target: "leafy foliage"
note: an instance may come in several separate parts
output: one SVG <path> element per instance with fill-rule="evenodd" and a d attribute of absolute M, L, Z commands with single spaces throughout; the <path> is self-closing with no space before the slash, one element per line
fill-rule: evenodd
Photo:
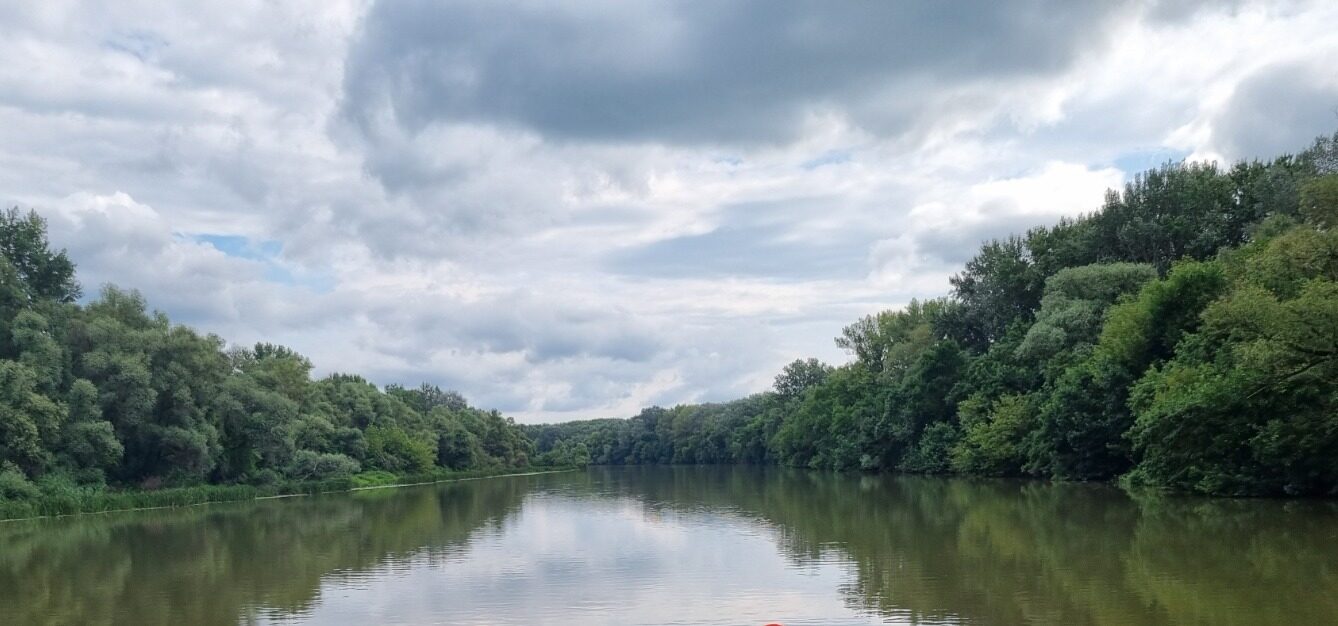
<path fill-rule="evenodd" d="M 770 463 L 840 470 L 898 470 L 1128 481 L 1162 488 L 1219 494 L 1338 494 L 1338 175 L 1337 133 L 1293 157 L 1232 165 L 1169 163 L 1134 178 L 1091 214 L 984 244 L 951 281 L 952 295 L 866 316 L 842 330 L 836 342 L 853 360 L 835 368 L 812 359 L 793 361 L 777 376 L 773 390 L 731 402 L 646 408 L 634 417 L 521 427 L 499 413 L 470 407 L 459 394 L 432 386 L 379 388 L 357 375 L 335 374 L 313 382 L 310 362 L 288 348 L 267 344 L 226 350 L 222 339 L 170 323 L 137 293 L 109 286 L 84 306 L 66 254 L 50 250 L 41 218 L 11 209 L 0 219 L 0 498 L 25 498 L 42 485 L 73 481 L 80 487 L 271 483 L 280 480 L 341 480 L 358 471 L 399 474 L 530 465 Z"/>
<path fill-rule="evenodd" d="M 384 391 L 356 376 L 336 375 L 312 381 L 310 361 L 287 347 L 264 343 L 227 350 L 223 339 L 171 323 L 165 315 L 151 311 L 140 294 L 108 286 L 84 306 L 75 302 L 81 293 L 66 253 L 49 250 L 43 220 L 11 209 L 0 216 L 0 381 L 0 499 L 26 499 L 62 485 L 79 492 L 114 487 L 192 486 L 210 483 L 271 485 L 279 481 L 326 481 L 347 478 L 363 469 L 420 474 L 443 468 L 462 470 L 528 466 L 534 447 L 512 420 L 468 406 L 460 395 L 427 384 L 413 390 L 391 385 Z"/>
<path fill-rule="evenodd" d="M 731 403 L 653 408 L 630 420 L 599 420 L 530 428 L 541 454 L 585 443 L 594 463 L 775 463 L 816 468 L 1039 476 L 1086 480 L 1117 479 L 1165 488 L 1219 494 L 1338 493 L 1338 244 L 1333 227 L 1338 209 L 1338 140 L 1337 133 L 1298 155 L 1222 169 L 1212 164 L 1167 164 L 1138 176 L 1090 215 L 987 243 L 952 280 L 953 295 L 863 317 L 844 329 L 836 341 L 854 360 L 833 369 L 811 360 L 793 362 L 778 376 L 774 391 Z M 733 441 L 722 458 L 719 440 Z"/>

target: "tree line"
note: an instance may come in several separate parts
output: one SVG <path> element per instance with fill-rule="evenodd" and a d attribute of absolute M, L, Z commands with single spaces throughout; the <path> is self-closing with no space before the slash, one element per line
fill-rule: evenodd
<path fill-rule="evenodd" d="M 1204 494 L 1338 494 L 1338 132 L 1295 155 L 1234 164 L 1173 163 L 1142 173 L 1090 214 L 984 244 L 952 281 L 950 295 L 859 318 L 835 340 L 853 359 L 837 368 L 807 358 L 784 367 L 771 390 L 732 402 L 647 408 L 635 417 L 522 427 L 499 413 L 470 407 L 460 395 L 431 385 L 379 387 L 356 375 L 336 374 L 313 381 L 310 361 L 286 347 L 264 343 L 240 349 L 151 312 L 141 294 L 108 286 L 85 304 L 67 253 L 51 249 L 41 217 L 14 209 L 0 213 L 0 499 L 20 499 L 63 488 L 141 487 L 316 481 L 374 471 L 405 475 L 439 470 L 582 464 L 775 464 L 822 469 L 1049 477 L 1070 480 L 1111 480 Z"/>
<path fill-rule="evenodd" d="M 44 222 L 36 212 L 0 211 L 0 500 L 34 498 L 45 492 L 110 486 L 148 488 L 210 484 L 270 485 L 283 481 L 324 481 L 372 471 L 408 476 L 437 471 L 529 466 L 534 446 L 510 417 L 469 406 L 459 394 L 426 384 L 415 389 L 392 385 L 381 389 L 357 375 L 335 374 L 313 381 L 310 360 L 285 347 L 266 343 L 230 349 L 221 338 L 172 323 L 163 313 L 151 312 L 141 294 L 108 286 L 84 305 L 69 256 L 50 247 Z"/>
<path fill-rule="evenodd" d="M 1297 154 L 1221 167 L 1213 163 L 1170 163 L 1137 176 L 1090 214 L 985 243 L 952 279 L 950 295 L 863 317 L 844 329 L 835 342 L 854 358 L 835 368 L 811 359 L 794 361 L 777 376 L 772 390 L 732 402 L 648 408 L 633 418 L 525 427 L 542 455 L 601 464 L 769 463 L 823 469 L 1043 477 L 1070 480 L 1121 480 L 1127 484 L 1217 495 L 1338 494 L 1338 138 L 1336 132 Z"/>

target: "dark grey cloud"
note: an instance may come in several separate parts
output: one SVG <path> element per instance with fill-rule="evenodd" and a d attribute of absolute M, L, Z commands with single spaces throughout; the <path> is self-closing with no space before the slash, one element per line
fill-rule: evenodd
<path fill-rule="evenodd" d="M 1338 127 L 1338 77 L 1334 77 L 1334 66 L 1329 64 L 1290 63 L 1262 68 L 1239 85 L 1226 108 L 1213 125 L 1214 140 L 1227 158 L 1266 158 L 1303 149 L 1320 134 L 1326 134 Z"/>
<path fill-rule="evenodd" d="M 798 356 L 844 359 L 830 338 L 857 316 L 946 291 L 946 277 L 986 239 L 1094 208 L 1120 175 L 1171 154 L 1263 156 L 1304 147 L 1314 134 L 1333 131 L 1337 5 L 1323 0 L 1227 3 L 1209 0 L 883 2 L 536 0 L 451 2 L 338 0 L 204 4 L 129 2 L 0 3 L 0 37 L 9 42 L 0 71 L 0 205 L 32 206 L 49 214 L 53 241 L 70 249 L 91 292 L 104 280 L 142 289 L 155 308 L 236 342 L 277 341 L 311 356 L 319 372 L 357 371 L 380 383 L 434 381 L 530 420 L 632 414 L 642 405 L 730 399 L 765 388 L 777 369 Z"/>
<path fill-rule="evenodd" d="M 555 138 L 604 141 L 640 140 L 667 143 L 783 142 L 798 137 L 807 113 L 829 109 L 854 115 L 861 126 L 899 132 L 932 100 L 936 90 L 975 80 L 1000 81 L 1063 70 L 1081 53 L 1099 45 L 1121 2 L 1026 1 L 814 3 L 793 1 L 748 0 L 728 3 L 605 3 L 381 2 L 373 7 L 346 62 L 344 116 L 369 132 L 387 111 L 410 133 L 437 122 L 515 125 Z"/>

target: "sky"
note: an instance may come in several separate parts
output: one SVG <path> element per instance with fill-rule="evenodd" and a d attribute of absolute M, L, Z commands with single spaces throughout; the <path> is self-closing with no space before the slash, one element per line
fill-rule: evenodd
<path fill-rule="evenodd" d="M 240 346 L 264 340 L 289 346 L 312 359 L 317 375 L 352 371 L 380 384 L 431 382 L 527 422 L 634 415 L 642 406 L 728 400 L 765 390 L 784 363 L 809 355 L 837 365 L 850 358 L 832 343 L 842 327 L 863 315 L 948 293 L 948 279 L 984 240 L 1095 210 L 1105 194 L 1145 168 L 1184 158 L 1223 162 L 1296 151 L 1338 128 L 1338 10 L 1336 2 L 1031 1 L 819 3 L 761 0 L 714 2 L 579 0 L 444 2 L 362 1 L 0 2 L 0 202 L 46 216 L 53 245 L 69 250 L 90 299 L 106 283 L 141 290 L 154 309 Z"/>

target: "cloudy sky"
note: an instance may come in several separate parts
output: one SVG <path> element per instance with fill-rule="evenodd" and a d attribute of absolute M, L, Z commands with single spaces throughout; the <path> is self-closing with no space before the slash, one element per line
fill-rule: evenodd
<path fill-rule="evenodd" d="M 243 344 L 263 339 L 288 345 L 311 357 L 320 373 L 355 371 L 380 384 L 435 382 L 527 421 L 630 415 L 643 405 L 730 399 L 765 389 L 783 364 L 802 355 L 843 362 L 831 338 L 860 315 L 947 291 L 947 278 L 982 240 L 1097 208 L 1104 190 L 1170 158 L 1233 160 L 1295 150 L 1338 124 L 1338 2 L 878 2 L 874 3 L 545 1 L 539 2 L 348 2 L 89 3 L 0 2 L 0 203 L 35 208 L 49 219 L 53 243 L 68 249 L 90 294 L 107 281 L 138 289 L 173 318 Z"/>

